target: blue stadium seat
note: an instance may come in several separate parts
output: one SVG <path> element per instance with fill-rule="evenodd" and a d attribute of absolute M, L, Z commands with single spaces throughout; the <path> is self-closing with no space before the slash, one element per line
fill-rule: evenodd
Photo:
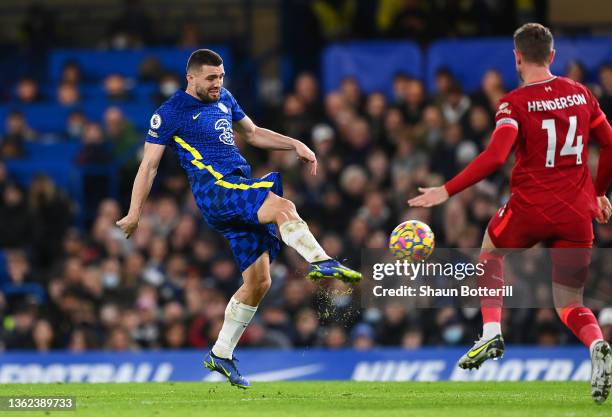
<path fill-rule="evenodd" d="M 71 141 L 69 142 L 49 143 L 27 142 L 25 145 L 26 156 L 27 160 L 33 162 L 43 160 L 58 162 L 63 162 L 69 164 L 73 163 L 81 147 L 81 143 L 76 141 Z"/>
<path fill-rule="evenodd" d="M 395 74 L 402 72 L 417 78 L 422 78 L 423 72 L 423 59 L 420 49 L 415 43 L 409 42 L 353 42 L 355 43 L 335 44 L 325 49 L 322 55 L 323 89 L 327 93 L 336 89 L 344 77 L 355 76 L 364 92 L 380 91 L 390 96 L 392 92 L 391 81 Z"/>
<path fill-rule="evenodd" d="M 46 296 L 46 292 L 42 285 L 36 282 L 26 282 L 19 284 L 15 284 L 11 282 L 7 282 L 0 285 L 0 291 L 4 293 L 5 297 L 8 299 L 15 297 L 23 296 L 32 297 L 39 303 L 44 303 Z"/>
<path fill-rule="evenodd" d="M 442 67 L 448 68 L 460 82 L 464 90 L 471 93 L 479 88 L 482 76 L 488 69 L 497 69 L 501 74 L 507 89 L 516 87 L 518 80 L 515 69 L 512 40 L 508 38 L 490 38 L 486 39 L 452 40 L 437 41 L 430 45 L 427 57 L 426 79 L 427 87 L 430 92 L 435 92 L 435 72 Z"/>
<path fill-rule="evenodd" d="M 99 101 L 105 99 L 105 93 L 103 83 L 102 81 L 94 83 L 84 83 L 79 86 L 79 91 L 83 101 L 90 100 L 95 100 Z M 130 91 L 134 97 L 135 100 L 142 101 L 150 100 L 157 91 L 158 89 L 156 84 L 147 82 L 148 83 L 137 83 Z M 41 88 L 41 92 L 44 98 L 47 103 L 56 103 L 57 92 L 58 84 L 44 84 Z"/>
<path fill-rule="evenodd" d="M 65 130 L 66 124 L 66 118 L 73 109 L 60 106 L 55 103 L 38 103 L 27 105 L 12 105 L 0 106 L 0 132 L 4 134 L 5 130 L 4 121 L 9 112 L 16 110 L 21 111 L 24 115 L 30 127 L 42 133 L 61 133 Z"/>
<path fill-rule="evenodd" d="M 69 164 L 62 160 L 58 161 L 49 159 L 37 158 L 36 159 L 12 160 L 5 161 L 9 175 L 15 182 L 24 187 L 29 186 L 35 176 L 41 173 L 48 175 L 55 182 L 57 186 L 65 190 L 72 197 L 80 200 L 82 192 L 81 177 L 79 169 L 74 164 Z"/>
<path fill-rule="evenodd" d="M 16 183 L 25 188 L 29 186 L 34 178 L 39 174 L 45 174 L 53 180 L 57 187 L 63 190 L 70 198 L 76 202 L 77 222 L 82 221 L 83 213 L 81 209 L 83 206 L 83 184 L 82 180 L 83 174 L 81 168 L 73 162 L 64 158 L 60 159 L 47 159 L 38 157 L 21 160 L 9 160 L 5 161 L 8 174 Z"/>
<path fill-rule="evenodd" d="M 129 77 L 137 77 L 139 68 L 143 60 L 148 57 L 156 57 L 161 63 L 163 68 L 179 75 L 184 74 L 186 61 L 192 51 L 191 49 L 162 48 L 146 48 L 145 49 L 121 50 L 62 49 L 58 49 L 51 53 L 49 60 L 49 79 L 54 82 L 59 81 L 63 67 L 66 62 L 73 61 L 79 65 L 88 80 L 100 80 L 109 74 L 116 73 Z M 224 46 L 214 45 L 209 47 L 217 52 L 224 58 L 225 66 L 229 68 L 231 64 L 230 57 L 230 50 Z"/>
<path fill-rule="evenodd" d="M 95 83 L 83 83 L 79 85 L 79 90 L 82 100 L 85 100 L 91 97 L 97 98 L 98 97 L 104 97 L 104 92 L 103 85 L 100 81 Z M 41 92 L 46 103 L 57 103 L 57 92 L 59 84 L 55 83 L 44 83 L 41 87 Z"/>
<path fill-rule="evenodd" d="M 0 251 L 0 286 L 1 286 L 9 281 L 9 278 L 7 269 L 5 252 L 1 250 Z"/>
<path fill-rule="evenodd" d="M 131 91 L 137 101 L 151 101 L 158 90 L 158 86 L 154 83 L 138 83 Z"/>
<path fill-rule="evenodd" d="M 605 63 L 612 63 L 612 37 L 596 37 L 594 38 L 577 38 L 573 39 L 561 38 L 555 40 L 556 56 L 552 66 L 552 71 L 557 74 L 564 74 L 570 61 L 578 61 L 586 68 L 588 81 L 595 81 L 597 78 L 598 67 Z"/>
<path fill-rule="evenodd" d="M 83 112 L 87 118 L 98 123 L 102 122 L 104 113 L 110 106 L 117 106 L 123 111 L 126 118 L 137 128 L 142 130 L 148 128 L 150 118 L 156 107 L 152 100 L 140 100 L 132 102 L 118 103 L 114 103 L 110 102 L 105 99 L 99 100 L 85 100 L 82 105 L 71 107 L 63 107 L 53 103 L 44 103 L 25 106 L 0 106 L 0 134 L 5 134 L 5 119 L 9 112 L 14 110 L 18 110 L 23 112 L 28 123 L 35 131 L 42 133 L 52 133 L 62 135 L 65 131 L 67 119 L 72 111 L 79 110 Z"/>
<path fill-rule="evenodd" d="M 105 96 L 104 86 L 102 81 L 95 83 L 85 83 L 80 86 L 80 93 L 83 100 L 88 100 L 93 99 L 97 100 L 99 99 L 103 99 Z"/>
<path fill-rule="evenodd" d="M 511 89 L 516 87 L 518 83 L 518 77 L 516 73 L 513 52 L 513 44 L 510 38 L 468 39 L 464 40 L 443 40 L 432 43 L 428 50 L 426 76 L 429 91 L 435 91 L 435 73 L 440 67 L 447 67 L 461 83 L 467 92 L 473 92 L 479 88 L 482 76 L 488 69 L 497 69 L 502 75 L 506 88 Z M 559 38 L 555 40 L 556 57 L 551 70 L 557 74 L 564 74 L 568 63 L 575 59 L 584 65 L 592 80 L 596 75 L 597 67 L 606 62 L 612 62 L 612 37 L 595 37 L 593 38 Z"/>
<path fill-rule="evenodd" d="M 125 117 L 137 128 L 142 130 L 148 128 L 150 119 L 155 109 L 155 105 L 150 101 L 141 101 L 122 103 L 110 103 L 106 100 L 92 100 L 86 101 L 83 107 L 84 114 L 91 120 L 97 122 L 102 122 L 104 113 L 109 107 L 115 106 L 119 108 L 123 111 Z"/>

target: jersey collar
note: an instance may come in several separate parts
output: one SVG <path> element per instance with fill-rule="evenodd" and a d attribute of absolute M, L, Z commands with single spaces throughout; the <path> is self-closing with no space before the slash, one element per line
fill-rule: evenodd
<path fill-rule="evenodd" d="M 557 77 L 558 76 L 553 76 L 549 78 L 544 80 L 532 82 L 533 83 L 524 84 L 523 87 L 535 85 L 544 84 L 552 81 L 556 79 Z"/>

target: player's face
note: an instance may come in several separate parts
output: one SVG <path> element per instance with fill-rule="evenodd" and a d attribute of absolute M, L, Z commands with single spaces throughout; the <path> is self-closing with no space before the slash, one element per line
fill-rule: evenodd
<path fill-rule="evenodd" d="M 195 92 L 200 100 L 207 102 L 211 102 L 219 100 L 224 78 L 224 65 L 216 66 L 202 65 L 200 73 L 192 74 L 192 78 L 190 81 L 193 83 Z"/>

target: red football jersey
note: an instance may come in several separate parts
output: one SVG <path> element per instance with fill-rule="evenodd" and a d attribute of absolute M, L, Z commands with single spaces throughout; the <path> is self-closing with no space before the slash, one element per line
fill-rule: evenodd
<path fill-rule="evenodd" d="M 594 217 L 597 212 L 597 203 L 592 179 L 588 167 L 588 144 L 591 128 L 603 120 L 603 114 L 597 101 L 585 86 L 564 77 L 553 77 L 548 80 L 524 85 L 502 97 L 496 116 L 497 127 L 507 123 L 519 129 L 515 149 L 515 164 L 513 168 L 510 186 L 512 195 L 510 200 L 515 210 L 540 215 L 543 220 L 553 223 L 564 223 Z"/>

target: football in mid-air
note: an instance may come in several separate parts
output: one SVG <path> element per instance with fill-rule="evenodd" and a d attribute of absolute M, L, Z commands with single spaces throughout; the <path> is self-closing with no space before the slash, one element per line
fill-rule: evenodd
<path fill-rule="evenodd" d="M 395 227 L 390 236 L 389 247 L 394 256 L 400 259 L 412 262 L 418 262 L 426 260 L 430 256 L 434 249 L 435 243 L 434 234 L 428 225 L 418 220 L 408 220 Z"/>

